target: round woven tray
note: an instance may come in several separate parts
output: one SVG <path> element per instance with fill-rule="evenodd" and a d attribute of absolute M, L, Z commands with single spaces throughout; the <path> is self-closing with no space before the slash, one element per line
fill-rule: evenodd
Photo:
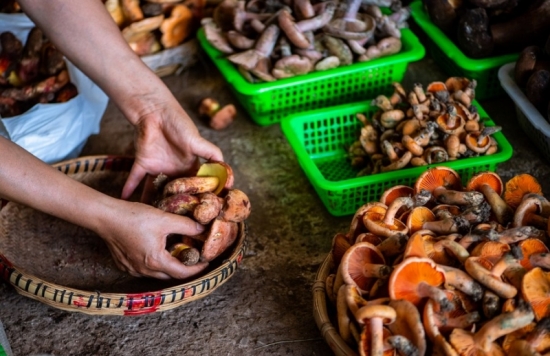
<path fill-rule="evenodd" d="M 59 309 L 97 315 L 138 315 L 168 310 L 207 296 L 233 276 L 245 252 L 246 225 L 240 222 L 238 236 L 233 246 L 211 263 L 207 270 L 193 280 L 183 281 L 174 280 L 164 281 L 148 278 L 135 278 L 124 273 L 116 268 L 106 245 L 98 236 L 87 230 L 18 204 L 0 201 L 0 227 L 0 276 L 15 288 L 18 293 Z M 117 156 L 91 156 L 66 161 L 53 165 L 60 171 L 84 183 L 113 196 L 119 196 L 124 182 L 133 162 L 133 158 Z M 108 185 L 114 185 L 108 189 L 100 189 Z M 135 200 L 139 197 L 137 193 L 131 200 Z"/>
<path fill-rule="evenodd" d="M 347 343 L 341 338 L 336 327 L 333 324 L 333 320 L 329 316 L 329 312 L 327 307 L 326 284 L 326 280 L 333 267 L 332 256 L 329 254 L 325 259 L 319 268 L 313 286 L 313 312 L 316 323 L 322 335 L 336 356 L 356 356 L 359 354 L 351 349 Z"/>

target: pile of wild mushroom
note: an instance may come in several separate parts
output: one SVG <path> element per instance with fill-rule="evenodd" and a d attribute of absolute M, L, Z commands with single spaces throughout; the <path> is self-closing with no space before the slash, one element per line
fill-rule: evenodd
<path fill-rule="evenodd" d="M 213 17 L 203 18 L 201 22 L 207 39 L 211 45 L 226 55 L 228 60 L 235 64 L 246 79 L 251 82 L 269 82 L 281 79 L 366 61 L 396 53 L 401 50 L 401 28 L 406 26 L 411 11 L 406 7 L 401 7 L 401 0 L 348 0 L 342 3 L 337 0 L 323 1 L 297 0 L 292 1 L 244 0 L 225 0 L 214 9 Z M 379 7 L 390 7 L 395 11 L 390 15 L 385 15 Z"/>
<path fill-rule="evenodd" d="M 518 355 L 541 355 L 550 353 L 550 257 L 548 246 L 550 206 L 535 178 L 527 174 L 517 175 L 504 185 L 500 177 L 494 172 L 482 172 L 472 177 L 463 188 L 459 174 L 446 167 L 437 167 L 428 170 L 417 179 L 413 187 L 396 186 L 385 191 L 379 201 L 365 204 L 356 211 L 348 232 L 335 234 L 331 254 L 333 268 L 326 281 L 326 291 L 331 309 L 335 311 L 339 335 L 353 348 L 359 349 L 361 355 Z"/>
<path fill-rule="evenodd" d="M 249 215 L 251 211 L 251 205 L 247 195 L 243 191 L 233 188 L 234 179 L 233 172 L 230 166 L 223 162 L 208 162 L 201 165 L 196 176 L 171 179 L 161 174 L 155 179 L 155 185 L 158 195 L 152 205 L 164 211 L 189 217 L 206 226 L 206 231 L 198 236 L 182 236 L 181 241 L 168 247 L 171 254 L 186 265 L 193 265 L 200 261 L 209 262 L 219 256 L 236 241 L 238 230 L 238 223 L 243 222 Z"/>
<path fill-rule="evenodd" d="M 455 160 L 460 158 L 495 154 L 498 149 L 497 142 L 491 135 L 501 130 L 500 126 L 486 126 L 481 122 L 477 108 L 472 103 L 475 96 L 476 81 L 460 77 L 450 77 L 444 82 L 432 82 L 424 89 L 420 83 L 416 83 L 411 91 L 407 93 L 399 83 L 394 83 L 394 92 L 390 97 L 380 95 L 371 103 L 379 108 L 370 120 L 363 114 L 356 115 L 362 123 L 359 139 L 349 147 L 348 154 L 352 166 L 359 169 L 358 176 L 380 173 L 411 167 L 421 166 Z"/>
<path fill-rule="evenodd" d="M 140 56 L 153 54 L 162 50 L 176 47 L 190 37 L 194 32 L 204 9 L 204 4 L 191 0 L 104 0 L 106 8 L 115 22 L 121 30 L 123 36 L 133 50 Z"/>
<path fill-rule="evenodd" d="M 543 45 L 547 35 L 550 31 L 550 0 L 524 1 L 512 0 L 422 0 L 432 22 L 448 35 L 469 58 L 484 58 L 505 53 L 511 53 L 519 51 L 528 45 Z"/>

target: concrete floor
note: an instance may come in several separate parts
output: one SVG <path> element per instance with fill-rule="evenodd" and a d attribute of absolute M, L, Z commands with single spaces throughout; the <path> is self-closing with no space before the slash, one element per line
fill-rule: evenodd
<path fill-rule="evenodd" d="M 236 186 L 248 193 L 254 206 L 249 221 L 248 250 L 236 274 L 225 284 L 205 298 L 166 312 L 134 317 L 94 316 L 59 310 L 19 295 L 7 283 L 0 283 L 0 318 L 16 356 L 42 354 L 65 355 L 332 355 L 331 351 L 317 328 L 313 318 L 311 289 L 317 269 L 329 251 L 333 235 L 348 228 L 350 217 L 333 217 L 326 210 L 301 169 L 279 126 L 260 127 L 250 120 L 241 107 L 236 122 L 225 131 L 213 131 L 196 118 L 196 103 L 207 94 L 223 103 L 237 103 L 225 82 L 207 59 L 201 59 L 196 66 L 180 75 L 165 78 L 166 83 L 194 119 L 204 136 L 221 147 L 236 176 Z M 550 168 L 529 138 L 524 135 L 516 120 L 513 103 L 505 96 L 498 99 L 480 102 L 496 123 L 503 126 L 503 132 L 516 150 L 511 160 L 499 166 L 498 173 L 506 180 L 518 173 L 529 172 L 540 180 L 545 192 L 550 192 Z M 132 141 L 132 129 L 115 106 L 110 103 L 103 119 L 100 134 L 89 139 L 82 155 L 107 154 L 125 154 Z M 448 78 L 432 60 L 428 58 L 410 65 L 403 83 L 409 89 L 414 82 L 427 83 Z"/>

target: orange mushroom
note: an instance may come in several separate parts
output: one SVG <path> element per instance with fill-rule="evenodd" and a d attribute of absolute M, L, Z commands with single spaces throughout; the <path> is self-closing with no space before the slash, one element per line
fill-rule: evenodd
<path fill-rule="evenodd" d="M 193 15 L 190 9 L 186 6 L 182 4 L 177 4 L 172 9 L 169 17 L 165 18 L 160 27 L 160 30 L 162 34 L 161 42 L 164 48 L 171 48 L 176 46 L 183 42 L 191 33 L 193 22 Z"/>
<path fill-rule="evenodd" d="M 478 191 L 482 193 L 489 204 L 494 215 L 499 223 L 505 225 L 512 220 L 514 212 L 506 203 L 501 196 L 504 191 L 504 184 L 498 175 L 493 172 L 484 172 L 474 175 L 467 184 L 467 190 Z"/>
<path fill-rule="evenodd" d="M 350 247 L 343 256 L 340 265 L 339 270 L 345 283 L 356 286 L 363 294 L 367 293 L 376 279 L 381 278 L 387 278 L 391 272 L 391 267 L 386 265 L 384 257 L 375 246 L 367 242 L 361 242 Z"/>
<path fill-rule="evenodd" d="M 356 240 L 357 236 L 368 231 L 363 222 L 364 215 L 368 212 L 371 211 L 378 214 L 386 214 L 387 206 L 379 202 L 374 202 L 363 205 L 357 209 L 352 219 L 349 230 L 347 234 L 348 241 L 351 243 Z"/>
<path fill-rule="evenodd" d="M 403 207 L 407 207 L 410 209 L 413 205 L 413 200 L 409 197 L 401 197 L 394 200 L 390 206 L 386 210 L 384 214 L 382 214 L 378 211 L 369 210 L 363 216 L 363 223 L 368 230 L 373 233 L 380 236 L 388 237 L 398 232 L 406 234 L 408 230 L 407 226 L 402 222 L 395 218 L 395 214 Z"/>
<path fill-rule="evenodd" d="M 511 254 L 505 254 L 500 260 L 495 263 L 491 269 L 488 269 L 479 263 L 480 257 L 469 257 L 465 262 L 464 266 L 467 272 L 475 279 L 498 295 L 503 298 L 513 298 L 517 293 L 517 288 L 503 281 L 502 277 L 505 270 L 511 266 L 518 263 Z"/>
<path fill-rule="evenodd" d="M 432 330 L 438 330 L 433 334 L 441 333 L 447 336 L 454 328 L 468 329 L 472 328 L 476 322 L 480 321 L 481 317 L 478 311 L 468 312 L 463 308 L 461 298 L 451 291 L 446 291 L 450 302 L 452 306 L 451 310 L 444 311 L 440 309 L 438 305 L 431 300 L 427 301 L 424 307 L 424 317 L 427 324 L 432 324 L 428 327 Z"/>
<path fill-rule="evenodd" d="M 549 271 L 550 267 L 550 253 L 535 253 L 530 255 L 529 260 L 530 264 L 534 267 L 539 267 Z"/>
<path fill-rule="evenodd" d="M 461 269 L 449 266 L 441 265 L 439 267 L 444 271 L 445 275 L 445 285 L 460 291 L 467 295 L 475 302 L 481 300 L 483 296 L 483 289 L 480 284 L 475 281 L 470 275 Z"/>
<path fill-rule="evenodd" d="M 434 233 L 429 230 L 419 230 L 410 237 L 404 252 L 404 258 L 413 257 L 426 257 L 431 259 L 438 264 L 446 265 L 450 265 L 454 262 L 447 252 L 448 252 L 462 263 L 470 256 L 467 250 L 454 241 L 446 238 L 436 238 Z"/>
<path fill-rule="evenodd" d="M 472 151 L 478 154 L 482 154 L 486 153 L 491 146 L 492 143 L 490 135 L 499 132 L 502 128 L 499 126 L 491 126 L 483 128 L 481 131 L 472 131 L 467 134 L 464 140 L 467 147 Z"/>
<path fill-rule="evenodd" d="M 548 219 L 542 216 L 544 205 L 548 205 L 548 201 L 542 195 L 530 193 L 524 196 L 521 202 L 516 208 L 513 219 L 513 226 L 516 227 L 529 225 L 537 227 L 537 228 L 546 229 L 548 224 Z"/>
<path fill-rule="evenodd" d="M 354 314 L 356 321 L 363 325 L 369 325 L 365 328 L 369 334 L 370 346 L 368 355 L 377 356 L 384 355 L 384 325 L 391 324 L 396 320 L 396 312 L 392 307 L 385 305 L 367 305 L 362 307 Z"/>
<path fill-rule="evenodd" d="M 333 237 L 331 251 L 333 262 L 334 260 L 335 265 L 339 265 L 342 258 L 342 257 L 345 253 L 350 247 L 351 245 L 344 234 L 340 233 L 338 233 Z"/>
<path fill-rule="evenodd" d="M 549 251 L 548 247 L 540 240 L 535 238 L 529 238 L 520 242 L 516 245 L 521 249 L 522 258 L 520 259 L 520 263 L 526 270 L 530 270 L 534 268 L 536 264 L 536 256 L 534 259 L 535 265 L 532 264 L 532 255 L 539 256 L 542 254 L 547 254 Z"/>
<path fill-rule="evenodd" d="M 403 336 L 413 344 L 417 351 L 416 355 L 423 356 L 426 352 L 427 347 L 425 337 L 425 332 L 422 324 L 422 320 L 419 312 L 415 305 L 408 301 L 403 299 L 401 300 L 391 300 L 388 305 L 396 311 L 396 321 L 388 326 L 389 330 L 395 335 L 399 335 Z M 398 348 L 397 345 L 393 344 L 393 348 Z"/>
<path fill-rule="evenodd" d="M 406 224 L 409 230 L 409 233 L 413 234 L 418 231 L 423 229 L 424 223 L 437 220 L 435 214 L 428 208 L 423 206 L 419 206 L 412 209 L 409 213 L 406 220 Z"/>
<path fill-rule="evenodd" d="M 488 261 L 493 266 L 497 261 L 501 259 L 504 254 L 510 251 L 510 247 L 508 244 L 498 241 L 483 241 L 474 247 L 471 251 L 471 256 L 476 257 L 481 257 L 484 261 Z"/>
<path fill-rule="evenodd" d="M 452 307 L 445 293 L 441 287 L 445 282 L 445 273 L 435 262 L 428 258 L 411 257 L 405 259 L 397 266 L 394 269 L 390 276 L 389 283 L 389 295 L 392 300 L 406 299 L 418 307 L 425 297 L 432 299 L 444 310 L 448 310 Z"/>
<path fill-rule="evenodd" d="M 455 205 L 443 204 L 439 204 L 432 208 L 432 211 L 435 215 L 438 220 L 442 220 L 446 218 L 451 218 L 455 216 L 461 215 L 461 211 L 459 207 Z"/>
<path fill-rule="evenodd" d="M 531 305 L 537 321 L 541 320 L 542 318 L 550 316 L 550 272 L 544 272 L 540 267 L 535 267 L 526 274 L 523 279 L 521 292 L 523 299 Z"/>
<path fill-rule="evenodd" d="M 506 183 L 505 188 L 504 195 L 504 199 L 511 208 L 515 210 L 519 206 L 525 194 L 533 193 L 538 194 L 542 194 L 542 189 L 540 185 L 536 179 L 529 174 L 521 174 L 515 176 Z"/>
<path fill-rule="evenodd" d="M 445 204 L 456 205 L 479 205 L 484 199 L 483 195 L 478 192 L 466 191 L 462 191 L 462 185 L 458 173 L 450 168 L 442 166 L 437 166 L 426 171 L 417 178 L 414 188 L 416 193 L 423 189 L 428 190 L 438 202 Z"/>
<path fill-rule="evenodd" d="M 532 311 L 526 306 L 520 306 L 511 312 L 500 314 L 483 325 L 476 334 L 458 328 L 453 330 L 449 338 L 450 343 L 458 352 L 462 356 L 493 356 L 504 355 L 504 351 L 495 341 L 499 338 L 523 327 L 527 325 L 532 321 L 534 316 Z"/>
<path fill-rule="evenodd" d="M 460 134 L 464 129 L 465 120 L 458 114 L 455 105 L 448 105 L 446 111 L 442 114 L 435 120 L 438 125 L 440 130 L 449 135 L 454 134 Z"/>
<path fill-rule="evenodd" d="M 414 192 L 414 188 L 404 185 L 396 185 L 385 190 L 380 199 L 380 202 L 385 205 L 388 206 L 396 199 L 400 197 L 409 197 L 413 196 Z"/>

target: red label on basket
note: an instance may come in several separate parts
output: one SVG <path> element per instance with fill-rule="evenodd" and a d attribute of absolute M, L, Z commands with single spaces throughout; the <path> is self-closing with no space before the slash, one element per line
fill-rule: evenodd
<path fill-rule="evenodd" d="M 124 311 L 124 315 L 138 315 L 151 313 L 156 311 L 158 307 L 162 301 L 162 296 L 161 292 L 156 292 L 153 294 L 128 294 L 127 299 L 126 306 L 128 309 Z"/>
<path fill-rule="evenodd" d="M 73 301 L 73 305 L 74 305 L 78 307 L 87 307 L 88 305 L 88 300 L 81 296 L 77 296 Z"/>

